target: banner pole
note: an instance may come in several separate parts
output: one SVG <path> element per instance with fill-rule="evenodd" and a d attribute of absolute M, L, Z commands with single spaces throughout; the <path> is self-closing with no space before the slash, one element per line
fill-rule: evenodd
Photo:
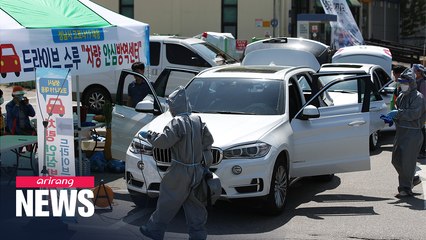
<path fill-rule="evenodd" d="M 78 163 L 77 163 L 79 167 L 79 176 L 82 176 L 83 174 L 82 154 L 81 147 L 81 133 L 80 135 L 81 127 L 81 120 L 80 122 L 81 117 L 80 105 L 80 101 L 79 82 L 79 75 L 76 75 L 76 91 L 77 109 L 77 116 L 78 114 L 77 121 L 77 128 L 78 146 L 77 145 L 78 153 Z"/>

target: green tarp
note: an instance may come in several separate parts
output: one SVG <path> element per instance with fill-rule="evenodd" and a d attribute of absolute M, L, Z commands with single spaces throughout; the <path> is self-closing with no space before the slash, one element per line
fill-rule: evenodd
<path fill-rule="evenodd" d="M 8 14 L 23 26 L 27 28 L 79 28 L 88 27 L 92 28 L 97 27 L 107 27 L 112 25 L 107 21 L 80 2 L 76 0 L 0 0 L 0 8 Z"/>

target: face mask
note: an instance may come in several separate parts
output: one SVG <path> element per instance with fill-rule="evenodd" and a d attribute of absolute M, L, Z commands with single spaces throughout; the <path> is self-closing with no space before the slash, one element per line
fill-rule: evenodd
<path fill-rule="evenodd" d="M 23 95 L 16 95 L 15 97 L 18 101 L 22 101 L 23 99 Z"/>
<path fill-rule="evenodd" d="M 4 103 L 4 98 L 2 96 L 0 99 L 0 105 Z"/>
<path fill-rule="evenodd" d="M 409 88 L 409 85 L 403 84 L 401 84 L 400 87 L 402 92 L 407 92 Z"/>

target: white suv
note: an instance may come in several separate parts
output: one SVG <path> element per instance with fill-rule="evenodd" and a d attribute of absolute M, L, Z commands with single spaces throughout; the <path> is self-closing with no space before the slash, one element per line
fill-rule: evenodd
<path fill-rule="evenodd" d="M 194 114 L 199 115 L 209 128 L 214 138 L 212 151 L 215 157 L 211 170 L 220 177 L 222 185 L 222 197 L 228 199 L 249 198 L 258 197 L 266 210 L 272 213 L 280 213 L 284 208 L 290 181 L 298 177 L 311 176 L 323 176 L 332 177 L 334 173 L 366 170 L 370 169 L 370 160 L 367 140 L 369 133 L 369 108 L 371 92 L 374 88 L 368 76 L 347 77 L 330 82 L 314 95 L 304 95 L 298 81 L 302 77 L 311 78 L 316 70 L 306 67 L 254 66 L 222 66 L 205 70 L 191 80 L 186 87 L 189 100 Z M 158 196 L 161 180 L 170 165 L 170 149 L 155 149 L 137 133 L 127 151 L 125 175 L 128 189 L 134 202 L 142 206 L 150 198 Z M 348 83 L 360 84 L 359 98 L 362 99 L 362 106 L 356 111 L 335 111 L 341 106 L 319 106 L 324 94 L 330 87 Z M 164 127 L 173 118 L 168 111 L 153 120 L 140 130 L 162 132 Z M 141 111 L 151 112 L 154 110 L 152 105 Z"/>

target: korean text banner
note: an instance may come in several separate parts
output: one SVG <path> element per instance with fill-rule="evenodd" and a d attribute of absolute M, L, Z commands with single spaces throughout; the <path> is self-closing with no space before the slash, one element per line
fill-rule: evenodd
<path fill-rule="evenodd" d="M 1 76 L 0 83 L 17 82 L 35 80 L 35 68 L 59 68 L 70 69 L 73 75 L 91 74 L 99 72 L 128 68 L 136 61 L 140 61 L 147 62 L 144 47 L 146 45 L 145 38 L 141 36 L 136 38 L 127 35 L 126 31 L 120 31 L 120 29 L 115 27 L 107 27 L 109 28 L 59 29 L 31 29 L 9 30 L 1 36 L 0 47 L 3 65 L 0 69 Z M 118 35 L 121 39 L 115 39 Z"/>
<path fill-rule="evenodd" d="M 58 68 L 71 69 L 71 75 L 77 75 L 92 74 L 128 68 L 136 61 L 140 61 L 149 66 L 149 25 L 123 16 L 100 6 L 88 0 L 47 1 L 41 0 L 0 0 L 0 56 L 1 60 L 0 71 L 0 83 L 18 82 L 35 80 L 35 68 Z"/>
<path fill-rule="evenodd" d="M 364 42 L 362 35 L 354 19 L 346 0 L 320 0 L 324 10 L 325 14 L 330 14 L 337 15 L 337 22 L 330 22 L 333 32 L 331 35 L 332 39 L 330 44 L 332 48 L 337 49 L 348 46 L 358 45 L 362 45 Z"/>
<path fill-rule="evenodd" d="M 72 104 L 71 77 L 69 69 L 41 68 L 36 68 L 36 77 L 37 103 L 36 111 L 37 117 L 38 157 L 40 173 L 45 165 L 47 172 L 45 176 L 75 176 L 74 136 L 73 113 Z M 48 122 L 47 123 L 46 129 L 43 124 L 44 121 Z"/>

